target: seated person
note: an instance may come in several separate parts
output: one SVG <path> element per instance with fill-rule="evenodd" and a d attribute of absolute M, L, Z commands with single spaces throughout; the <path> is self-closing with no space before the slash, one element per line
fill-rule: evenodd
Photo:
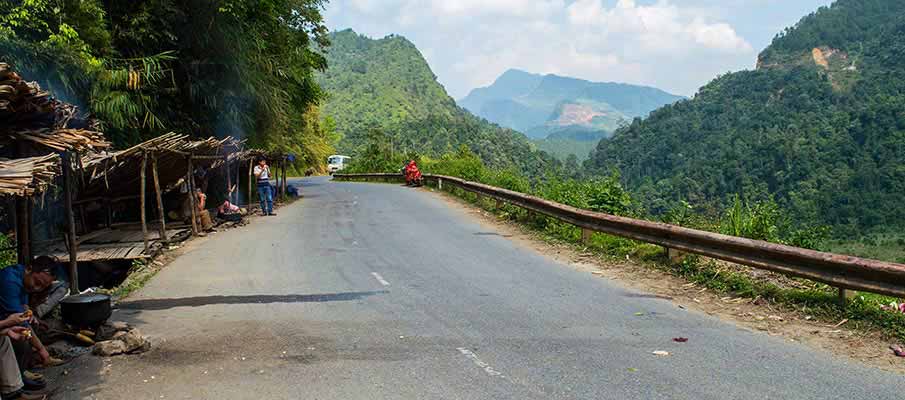
<path fill-rule="evenodd" d="M 196 222 L 202 231 L 210 231 L 213 227 L 213 223 L 210 214 L 206 209 L 206 196 L 199 187 L 195 189 Z M 182 211 L 183 220 L 185 220 L 191 223 L 191 199 L 186 195 L 183 202 Z"/>
<path fill-rule="evenodd" d="M 4 400 L 27 400 L 46 399 L 46 395 L 31 392 L 27 390 L 39 390 L 40 388 L 27 386 L 23 379 L 15 353 L 13 342 L 20 342 L 27 341 L 31 333 L 28 328 L 20 325 L 27 323 L 29 318 L 21 314 L 13 314 L 0 322 L 0 397 Z"/>
<path fill-rule="evenodd" d="M 39 293 L 47 290 L 56 279 L 53 272 L 54 264 L 47 261 L 50 258 L 38 258 L 27 267 L 17 264 L 0 269 L 0 318 L 6 319 L 15 314 L 31 312 L 28 306 L 29 293 Z M 52 366 L 63 362 L 51 357 L 37 335 L 32 335 L 29 341 L 13 343 L 23 377 L 32 377 L 26 369 L 34 350 L 42 366 Z M 24 326 L 30 329 L 32 325 L 38 326 L 42 323 L 31 315 Z"/>
<path fill-rule="evenodd" d="M 41 256 L 35 259 L 35 263 L 53 265 L 53 274 L 56 279 L 46 290 L 34 293 L 30 293 L 29 300 L 29 304 L 30 308 L 39 319 L 43 319 L 55 309 L 62 299 L 68 296 L 70 287 L 66 270 L 62 264 L 55 258 L 48 256 Z"/>

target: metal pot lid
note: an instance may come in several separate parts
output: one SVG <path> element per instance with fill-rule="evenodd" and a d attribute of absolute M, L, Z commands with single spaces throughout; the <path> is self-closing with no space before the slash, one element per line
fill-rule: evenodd
<path fill-rule="evenodd" d="M 63 299 L 60 303 L 75 304 L 87 304 L 92 303 L 107 302 L 111 299 L 109 295 L 104 294 L 90 293 L 82 294 L 70 296 Z"/>

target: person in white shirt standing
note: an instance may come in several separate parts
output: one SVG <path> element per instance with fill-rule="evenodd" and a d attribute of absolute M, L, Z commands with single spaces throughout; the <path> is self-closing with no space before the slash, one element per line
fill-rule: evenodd
<path fill-rule="evenodd" d="M 272 216 L 277 214 L 273 214 L 273 197 L 272 188 L 269 181 L 270 174 L 270 170 L 265 159 L 261 158 L 258 162 L 258 165 L 254 167 L 253 172 L 257 180 L 257 187 L 260 200 L 261 208 L 263 215 L 267 215 Z"/>

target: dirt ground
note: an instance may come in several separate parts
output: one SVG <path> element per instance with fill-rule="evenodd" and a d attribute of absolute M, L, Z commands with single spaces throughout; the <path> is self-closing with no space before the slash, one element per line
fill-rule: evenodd
<path fill-rule="evenodd" d="M 539 234 L 518 223 L 501 219 L 495 215 L 457 197 L 426 188 L 451 206 L 459 209 L 518 244 L 596 277 L 618 281 L 623 284 L 658 297 L 672 300 L 678 307 L 699 311 L 734 323 L 748 329 L 802 343 L 819 351 L 827 351 L 867 365 L 898 373 L 905 374 L 905 358 L 896 357 L 889 348 L 891 341 L 878 332 L 868 332 L 846 328 L 846 320 L 833 322 L 819 321 L 814 317 L 773 304 L 766 300 L 727 296 L 689 282 L 681 278 L 650 267 L 639 261 L 634 261 L 628 256 L 623 260 L 583 250 L 578 245 L 546 242 Z"/>

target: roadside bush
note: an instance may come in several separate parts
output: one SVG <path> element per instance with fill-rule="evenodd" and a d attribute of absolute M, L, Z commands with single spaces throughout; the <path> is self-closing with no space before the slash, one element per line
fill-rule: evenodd
<path fill-rule="evenodd" d="M 537 195 L 545 199 L 579 208 L 615 215 L 629 216 L 634 214 L 634 209 L 631 197 L 628 192 L 624 190 L 617 175 L 613 173 L 610 177 L 579 181 L 572 179 L 550 179 L 540 185 L 537 189 Z"/>

